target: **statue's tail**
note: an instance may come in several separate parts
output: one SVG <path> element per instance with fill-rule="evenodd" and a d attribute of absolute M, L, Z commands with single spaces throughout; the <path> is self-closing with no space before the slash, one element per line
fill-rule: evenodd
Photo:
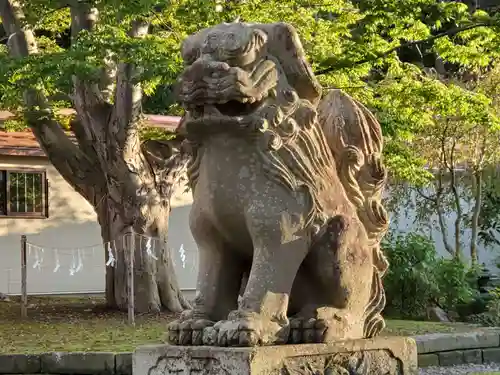
<path fill-rule="evenodd" d="M 338 90 L 332 90 L 321 102 L 318 108 L 319 121 L 336 162 L 338 174 L 349 199 L 357 209 L 358 217 L 365 227 L 370 245 L 373 249 L 374 269 L 371 298 L 365 311 L 364 337 L 374 337 L 386 326 L 380 312 L 384 309 L 386 300 L 382 282 L 382 278 L 388 267 L 388 262 L 380 247 L 380 242 L 387 230 L 389 224 L 388 215 L 381 202 L 382 193 L 387 175 L 381 159 L 383 140 L 380 124 L 368 109 L 350 96 Z"/>

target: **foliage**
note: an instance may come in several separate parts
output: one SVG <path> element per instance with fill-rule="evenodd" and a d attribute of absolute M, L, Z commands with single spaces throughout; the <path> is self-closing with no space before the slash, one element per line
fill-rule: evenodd
<path fill-rule="evenodd" d="M 498 287 L 489 292 L 490 297 L 491 297 L 487 304 L 485 312 L 471 316 L 468 320 L 472 323 L 479 324 L 486 326 L 498 327 L 500 324 L 500 288 Z"/>
<path fill-rule="evenodd" d="M 8 119 L 3 122 L 2 126 L 2 130 L 9 132 L 16 132 L 26 130 L 26 124 L 23 118 L 19 116 L 15 116 L 13 117 Z"/>
<path fill-rule="evenodd" d="M 487 183 L 484 189 L 483 199 L 479 224 L 480 228 L 479 237 L 482 242 L 487 245 L 500 245 L 500 191 L 498 191 L 498 185 L 492 181 Z"/>
<path fill-rule="evenodd" d="M 435 266 L 436 281 L 439 286 L 440 292 L 438 299 L 439 304 L 449 311 L 455 310 L 458 305 L 471 302 L 478 292 L 474 287 L 477 282 L 478 270 L 474 267 L 469 267 L 466 263 L 461 260 L 456 258 L 450 259 L 440 258 Z"/>
<path fill-rule="evenodd" d="M 26 130 L 26 123 L 24 118 L 21 113 L 17 112 L 13 117 L 6 119 L 2 125 L 2 130 L 8 132 L 16 132 Z M 68 131 L 70 130 L 70 125 L 71 121 L 75 119 L 74 115 L 61 114 L 56 112 L 54 117 L 58 122 L 62 128 Z"/>
<path fill-rule="evenodd" d="M 488 312 L 498 318 L 499 322 L 500 320 L 500 288 L 497 287 L 491 291 L 490 292 L 491 296 L 493 297 L 491 302 L 488 305 Z"/>
<path fill-rule="evenodd" d="M 175 138 L 176 134 L 171 132 L 165 131 L 165 130 L 153 127 L 144 127 L 142 128 L 141 129 L 141 139 L 156 140 L 171 140 Z"/>
<path fill-rule="evenodd" d="M 436 304 L 448 311 L 455 310 L 458 304 L 466 303 L 472 300 L 474 294 L 472 283 L 474 273 L 462 261 L 455 259 L 438 258 L 434 245 L 429 239 L 421 235 L 413 233 L 406 234 L 396 233 L 390 233 L 384 240 L 383 247 L 391 265 L 387 274 L 384 279 L 384 284 L 387 296 L 387 302 L 386 312 L 391 315 L 407 318 L 422 318 L 426 316 L 427 308 L 431 305 Z"/>

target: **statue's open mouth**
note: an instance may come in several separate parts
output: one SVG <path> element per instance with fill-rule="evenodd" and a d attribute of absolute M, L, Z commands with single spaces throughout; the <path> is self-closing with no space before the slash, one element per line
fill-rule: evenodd
<path fill-rule="evenodd" d="M 230 67 L 225 63 L 202 60 L 193 63 L 181 78 L 178 97 L 191 116 L 192 120 L 211 119 L 211 121 L 250 121 L 241 119 L 257 116 L 260 109 L 269 102 L 268 97 L 275 97 L 278 80 L 278 72 L 273 61 L 264 59 L 257 64 L 254 69 L 248 72 L 240 68 Z"/>
<path fill-rule="evenodd" d="M 248 115 L 254 112 L 262 105 L 262 101 L 256 101 L 252 103 L 246 102 L 246 103 L 235 100 L 231 100 L 221 104 L 216 104 L 215 107 L 222 115 L 231 116 L 235 116 Z"/>
<path fill-rule="evenodd" d="M 259 100 L 254 99 L 256 98 L 246 98 L 239 100 L 234 99 L 223 103 L 213 103 L 191 107 L 190 112 L 194 118 L 201 118 L 205 116 L 228 117 L 238 117 L 251 115 L 253 114 L 266 104 L 267 99 L 267 95 L 263 95 L 265 96 Z"/>

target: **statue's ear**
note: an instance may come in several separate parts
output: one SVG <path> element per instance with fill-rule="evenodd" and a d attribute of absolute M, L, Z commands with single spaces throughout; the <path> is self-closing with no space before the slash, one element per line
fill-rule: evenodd
<path fill-rule="evenodd" d="M 181 45 L 181 54 L 182 58 L 187 65 L 191 64 L 200 56 L 203 43 L 205 39 L 207 34 L 209 33 L 211 29 L 202 29 L 196 33 L 191 35 L 184 39 Z"/>
<path fill-rule="evenodd" d="M 281 22 L 270 24 L 253 24 L 252 26 L 265 32 L 268 37 L 267 44 L 269 53 L 279 61 L 287 77 L 289 83 L 297 92 L 300 97 L 309 100 L 313 105 L 317 105 L 321 98 L 322 89 L 307 61 L 303 47 L 299 37 L 295 29 L 290 25 Z"/>

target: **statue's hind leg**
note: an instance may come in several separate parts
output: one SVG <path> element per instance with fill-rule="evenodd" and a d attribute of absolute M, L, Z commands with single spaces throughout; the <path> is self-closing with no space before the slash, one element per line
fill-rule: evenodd
<path fill-rule="evenodd" d="M 309 299 L 305 300 L 300 312 L 291 319 L 291 329 L 290 342 L 296 343 L 309 342 L 330 342 L 345 339 L 363 338 L 365 312 L 372 296 L 373 264 L 371 250 L 367 245 L 366 237 L 363 226 L 356 220 L 338 215 L 329 221 L 312 248 L 295 282 L 301 284 L 293 289 L 299 296 L 291 295 L 295 306 L 300 300 L 301 295 L 308 295 Z"/>
<path fill-rule="evenodd" d="M 197 293 L 192 310 L 185 311 L 179 320 L 171 323 L 168 328 L 169 342 L 175 345 L 203 345 L 203 330 L 216 322 L 226 318 L 229 312 L 236 308 L 244 267 L 242 260 L 224 241 L 216 229 L 203 213 L 196 212 L 194 204 L 190 217 L 190 225 L 193 236 L 198 246 L 199 262 Z"/>

